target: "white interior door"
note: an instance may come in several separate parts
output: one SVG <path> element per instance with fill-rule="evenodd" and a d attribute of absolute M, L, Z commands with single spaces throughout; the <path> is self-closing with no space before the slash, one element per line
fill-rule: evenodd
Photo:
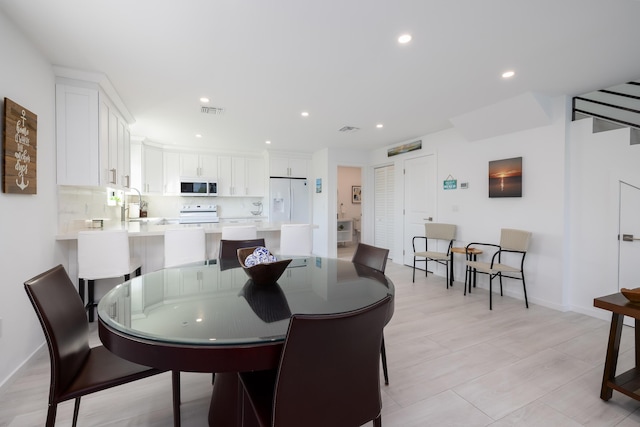
<path fill-rule="evenodd" d="M 394 208 L 394 175 L 395 173 L 393 165 L 375 168 L 374 173 L 374 246 L 390 249 L 390 259 L 394 256 L 393 252 L 394 220 L 393 214 Z"/>
<path fill-rule="evenodd" d="M 417 235 L 424 236 L 424 223 L 434 220 L 436 211 L 436 181 L 435 160 L 433 155 L 428 155 L 404 161 L 404 230 L 403 243 L 404 255 L 403 257 L 405 265 L 412 265 L 413 259 L 412 238 Z"/>
<path fill-rule="evenodd" d="M 619 249 L 619 267 L 618 288 L 635 288 L 640 287 L 640 251 L 640 188 L 634 186 L 621 181 L 620 188 Z"/>
<path fill-rule="evenodd" d="M 618 288 L 635 288 L 640 287 L 640 263 L 638 263 L 640 256 L 640 188 L 624 182 L 620 181 L 619 240 L 618 273 Z M 629 317 L 625 316 L 624 323 L 630 326 L 634 326 L 635 322 Z"/>

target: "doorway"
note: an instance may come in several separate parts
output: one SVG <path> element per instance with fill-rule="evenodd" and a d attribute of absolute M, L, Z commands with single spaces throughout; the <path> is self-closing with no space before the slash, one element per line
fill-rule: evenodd
<path fill-rule="evenodd" d="M 337 249 L 339 258 L 350 259 L 361 237 L 362 211 L 362 167 L 338 166 L 337 173 Z"/>

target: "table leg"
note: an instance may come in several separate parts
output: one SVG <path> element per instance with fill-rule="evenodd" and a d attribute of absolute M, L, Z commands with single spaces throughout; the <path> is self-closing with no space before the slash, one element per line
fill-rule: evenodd
<path fill-rule="evenodd" d="M 624 316 L 617 313 L 613 313 L 612 318 L 604 370 L 600 397 L 603 400 L 607 401 L 612 397 L 613 389 L 607 383 L 614 380 L 616 371 L 621 337 Z M 638 351 L 636 345 L 636 365 L 638 362 Z M 636 340 L 638 340 L 639 335 L 636 331 Z"/>
<path fill-rule="evenodd" d="M 475 268 L 473 271 L 473 285 L 474 289 L 476 287 L 477 277 L 477 272 Z M 472 259 L 475 263 L 477 260 L 477 256 L 476 254 L 472 254 Z M 471 282 L 471 279 L 470 280 Z M 470 285 L 471 287 L 471 284 Z"/>
<path fill-rule="evenodd" d="M 208 419 L 209 426 L 221 426 L 225 427 L 229 426 L 240 425 L 244 427 L 251 427 L 259 425 L 250 407 L 245 411 L 242 404 L 243 395 L 237 373 L 216 373 L 209 410 Z"/>
<path fill-rule="evenodd" d="M 640 365 L 640 345 L 639 347 L 640 341 L 640 319 L 634 319 L 635 321 L 635 343 L 634 341 L 635 349 L 635 366 L 637 369 Z"/>
<path fill-rule="evenodd" d="M 454 279 L 454 267 L 453 262 L 454 258 L 453 253 L 452 251 L 450 254 L 450 264 L 449 262 L 450 270 L 450 279 L 451 285 L 453 285 Z"/>

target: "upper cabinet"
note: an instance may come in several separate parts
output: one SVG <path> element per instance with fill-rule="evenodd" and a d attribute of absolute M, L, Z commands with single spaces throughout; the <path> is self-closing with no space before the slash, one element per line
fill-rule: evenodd
<path fill-rule="evenodd" d="M 180 153 L 176 152 L 165 151 L 163 154 L 163 166 L 164 172 L 163 176 L 164 182 L 164 194 L 169 195 L 180 195 Z"/>
<path fill-rule="evenodd" d="M 218 175 L 218 160 L 217 156 L 208 154 L 186 153 L 180 153 L 180 176 L 192 178 L 200 178 L 212 180 L 216 179 Z"/>
<path fill-rule="evenodd" d="M 275 156 L 270 157 L 270 171 L 269 175 L 272 177 L 284 177 L 307 178 L 308 172 L 308 160 L 301 158 L 294 158 Z"/>
<path fill-rule="evenodd" d="M 163 194 L 164 186 L 163 153 L 162 149 L 156 147 L 145 145 L 143 144 L 142 154 L 143 158 L 142 171 L 143 169 L 142 180 L 143 180 L 142 191 L 147 194 Z"/>
<path fill-rule="evenodd" d="M 58 185 L 109 186 L 125 189 L 131 187 L 130 154 L 130 133 L 127 122 L 119 111 L 98 85 L 81 82 L 76 85 L 69 82 L 56 84 L 56 135 L 57 157 L 57 181 Z"/>
<path fill-rule="evenodd" d="M 263 158 L 259 158 L 235 156 L 219 156 L 218 179 L 218 196 L 230 196 L 261 197 L 265 196 L 265 162 Z"/>

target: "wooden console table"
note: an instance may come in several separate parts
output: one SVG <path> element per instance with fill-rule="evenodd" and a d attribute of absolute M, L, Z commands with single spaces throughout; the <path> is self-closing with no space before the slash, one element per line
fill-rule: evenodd
<path fill-rule="evenodd" d="M 612 397 L 613 389 L 639 401 L 640 399 L 640 305 L 632 303 L 620 293 L 610 295 L 601 297 L 594 299 L 594 306 L 612 312 L 612 317 L 600 396 L 603 400 L 608 401 Z M 635 318 L 635 367 L 615 377 L 624 317 L 625 315 Z"/>

